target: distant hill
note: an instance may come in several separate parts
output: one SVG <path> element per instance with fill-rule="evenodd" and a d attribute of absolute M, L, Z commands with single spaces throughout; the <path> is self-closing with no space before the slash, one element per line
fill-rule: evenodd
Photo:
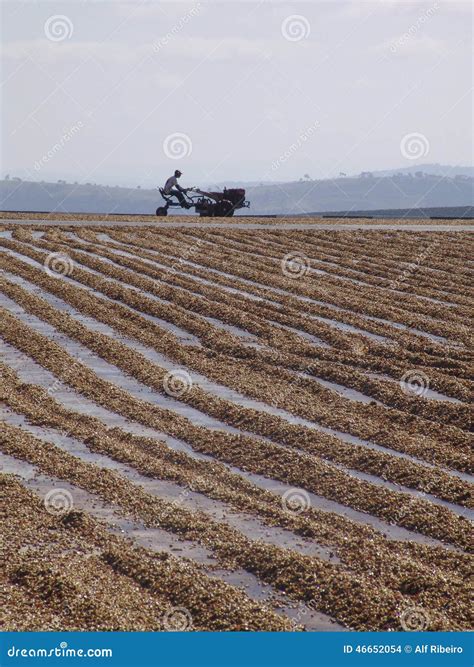
<path fill-rule="evenodd" d="M 403 167 L 398 169 L 380 170 L 372 172 L 374 176 L 391 176 L 399 173 L 406 174 L 411 174 L 415 175 L 417 172 L 421 172 L 431 175 L 443 176 L 453 178 L 457 176 L 465 176 L 474 177 L 474 167 L 470 166 L 453 166 L 437 164 L 418 164 L 413 166 Z"/>
<path fill-rule="evenodd" d="M 347 177 L 329 180 L 295 182 L 277 186 L 268 185 L 247 189 L 247 196 L 252 203 L 252 209 L 259 213 L 302 213 L 316 211 L 332 212 L 336 211 L 426 208 L 465 206 L 474 205 L 474 178 L 459 175 L 453 178 L 431 175 L 398 174 L 380 178 L 368 172 L 364 177 Z"/>
<path fill-rule="evenodd" d="M 289 183 L 254 185 L 246 188 L 248 198 L 251 202 L 250 214 L 302 214 L 315 211 L 362 211 L 398 209 L 453 207 L 474 205 L 474 178 L 463 174 L 447 177 L 425 174 L 418 167 L 417 174 L 398 172 L 389 176 L 380 176 L 367 172 L 362 176 L 322 180 L 305 180 Z M 22 181 L 18 179 L 0 180 L 0 209 L 8 211 L 43 211 L 97 213 L 123 213 L 152 214 L 162 201 L 158 190 L 105 186 L 94 184 L 70 184 L 63 181 L 56 183 Z"/>
<path fill-rule="evenodd" d="M 154 213 L 157 207 L 162 201 L 161 196 L 157 189 L 152 190 L 136 188 L 128 188 L 116 186 L 105 186 L 94 184 L 70 184 L 62 181 L 57 183 L 22 181 L 13 179 L 0 181 L 0 209 L 8 211 L 16 210 L 21 211 L 100 213 L 136 213 L 147 214 Z"/>

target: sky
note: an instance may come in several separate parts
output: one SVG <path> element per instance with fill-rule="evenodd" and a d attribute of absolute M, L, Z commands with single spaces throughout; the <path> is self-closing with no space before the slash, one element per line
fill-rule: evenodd
<path fill-rule="evenodd" d="M 305 176 L 320 178 L 428 163 L 473 165 L 472 122 L 472 3 L 446 0 L 309 1 L 255 0 L 184 1 L 136 0 L 70 0 L 59 2 L 6 0 L 2 3 L 1 92 L 1 175 L 19 176 L 25 180 L 58 180 L 147 187 L 159 185 L 178 167 L 183 173 L 182 182 L 185 186 L 230 181 L 293 181 Z"/>

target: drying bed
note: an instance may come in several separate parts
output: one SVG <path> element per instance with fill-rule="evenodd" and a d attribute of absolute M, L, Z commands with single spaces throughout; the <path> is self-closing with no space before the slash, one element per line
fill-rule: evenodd
<path fill-rule="evenodd" d="M 469 398 L 472 392 L 472 266 L 468 260 L 471 235 L 466 231 L 324 230 L 252 229 L 210 229 L 86 224 L 81 226 L 3 225 L 0 248 L 3 435 L 0 441 L 2 567 L 0 628 L 6 629 L 250 630 L 413 629 L 451 630 L 468 628 L 472 498 L 472 448 Z"/>

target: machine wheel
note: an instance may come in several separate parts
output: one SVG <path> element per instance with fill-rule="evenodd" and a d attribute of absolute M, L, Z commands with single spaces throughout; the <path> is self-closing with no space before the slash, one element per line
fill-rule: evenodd
<path fill-rule="evenodd" d="M 156 210 L 156 216 L 167 216 L 167 208 L 165 207 L 158 207 Z"/>
<path fill-rule="evenodd" d="M 201 209 L 199 213 L 201 218 L 202 217 L 213 217 L 217 215 L 216 208 L 217 204 L 211 203 L 205 208 Z"/>
<path fill-rule="evenodd" d="M 215 215 L 218 217 L 232 217 L 234 213 L 234 208 L 233 203 L 226 199 L 223 199 L 217 203 L 215 209 Z"/>

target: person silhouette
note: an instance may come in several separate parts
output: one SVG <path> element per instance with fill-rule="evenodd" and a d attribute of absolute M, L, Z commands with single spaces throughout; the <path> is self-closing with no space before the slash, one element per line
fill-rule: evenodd
<path fill-rule="evenodd" d="M 169 196 L 175 196 L 183 207 L 188 209 L 192 206 L 186 201 L 184 194 L 187 194 L 187 189 L 181 187 L 179 183 L 178 184 L 178 179 L 182 176 L 182 172 L 179 170 L 175 170 L 174 175 L 168 178 L 163 189 L 164 193 Z"/>

